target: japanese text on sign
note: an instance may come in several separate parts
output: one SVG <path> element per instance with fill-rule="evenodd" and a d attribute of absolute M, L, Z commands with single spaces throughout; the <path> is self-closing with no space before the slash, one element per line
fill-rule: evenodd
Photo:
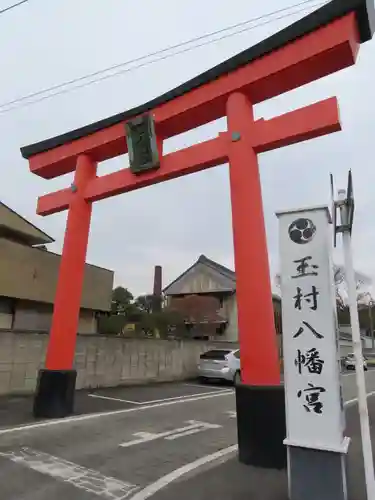
<path fill-rule="evenodd" d="M 306 372 L 313 375 L 321 375 L 324 367 L 325 362 L 320 351 L 317 346 L 312 346 L 303 352 L 299 349 L 296 350 L 295 365 L 300 376 Z M 297 397 L 303 399 L 303 406 L 308 413 L 312 412 L 319 414 L 323 414 L 324 405 L 319 396 L 327 390 L 323 387 L 316 386 L 309 382 L 308 387 L 298 391 Z M 320 294 L 316 285 L 312 285 L 310 291 L 303 290 L 302 285 L 296 287 L 296 293 L 293 298 L 294 302 L 294 308 L 299 311 L 303 311 L 306 308 L 312 311 L 318 311 L 318 298 Z M 293 279 L 298 279 L 310 276 L 318 276 L 319 266 L 313 263 L 312 256 L 308 255 L 292 262 L 296 265 L 296 274 L 291 277 Z M 300 327 L 297 332 L 293 335 L 293 340 L 304 334 L 310 334 L 311 340 L 324 338 L 323 334 L 319 332 L 307 321 L 302 321 Z"/>

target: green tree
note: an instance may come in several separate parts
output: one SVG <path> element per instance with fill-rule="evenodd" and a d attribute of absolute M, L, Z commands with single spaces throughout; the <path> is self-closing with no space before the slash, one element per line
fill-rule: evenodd
<path fill-rule="evenodd" d="M 121 286 L 117 286 L 112 292 L 112 297 L 111 310 L 112 314 L 120 314 L 125 315 L 127 309 L 134 299 L 133 295 L 129 291 L 129 290 Z"/>
<path fill-rule="evenodd" d="M 163 311 L 157 312 L 143 313 L 141 319 L 140 323 L 140 327 L 148 334 L 150 334 L 156 337 L 160 337 L 164 338 L 168 336 L 168 334 L 172 327 L 180 327 L 185 324 L 183 318 L 178 311 L 166 309 L 161 310 Z"/>
<path fill-rule="evenodd" d="M 154 296 L 151 294 L 145 294 L 147 295 L 142 295 L 138 297 L 135 301 L 135 305 L 142 311 L 146 313 L 151 313 L 153 309 L 154 301 Z"/>
<path fill-rule="evenodd" d="M 136 322 L 140 319 L 142 312 L 141 310 L 134 301 L 134 297 L 129 290 L 123 287 L 119 286 L 114 289 L 112 293 L 112 298 L 111 311 L 112 315 L 120 315 L 125 317 L 127 321 L 132 321 Z"/>
<path fill-rule="evenodd" d="M 140 320 L 143 313 L 137 306 L 134 301 L 134 297 L 130 291 L 122 286 L 117 286 L 112 292 L 111 313 L 109 317 L 101 317 L 99 323 L 99 329 L 101 333 L 112 334 L 120 334 L 127 323 L 137 322 Z"/>

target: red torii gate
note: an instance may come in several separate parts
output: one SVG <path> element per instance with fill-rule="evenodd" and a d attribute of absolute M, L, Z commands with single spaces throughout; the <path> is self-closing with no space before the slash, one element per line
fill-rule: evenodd
<path fill-rule="evenodd" d="M 30 171 L 48 180 L 70 172 L 76 172 L 71 187 L 39 197 L 37 213 L 44 216 L 68 209 L 68 216 L 45 368 L 40 371 L 34 404 L 34 415 L 48 417 L 64 416 L 72 412 L 76 373 L 73 367 L 84 269 L 93 202 L 226 163 L 230 164 L 230 180 L 241 358 L 243 384 L 236 389 L 240 458 L 244 462 L 273 467 L 285 466 L 285 451 L 282 442 L 285 436 L 284 388 L 280 385 L 279 363 L 275 332 L 269 268 L 257 154 L 340 130 L 339 112 L 336 98 L 328 99 L 269 120 L 254 120 L 253 105 L 355 64 L 359 44 L 372 39 L 374 24 L 374 9 L 368 0 L 333 0 L 318 10 L 265 40 L 146 104 L 68 133 L 21 149 L 23 157 L 29 160 Z M 97 163 L 127 153 L 126 124 L 135 117 L 147 115 L 152 118 L 155 130 L 159 160 L 157 168 L 136 173 L 127 167 L 105 176 L 97 176 Z M 225 116 L 228 121 L 228 131 L 215 138 L 163 156 L 163 140 Z"/>

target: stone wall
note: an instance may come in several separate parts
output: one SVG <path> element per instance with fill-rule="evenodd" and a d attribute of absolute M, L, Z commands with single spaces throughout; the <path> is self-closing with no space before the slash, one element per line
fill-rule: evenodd
<path fill-rule="evenodd" d="M 151 382 L 185 379 L 195 376 L 197 362 L 201 353 L 212 347 L 226 347 L 235 348 L 239 345 L 234 343 L 193 341 L 187 340 L 123 339 L 125 338 L 92 335 L 78 336 L 75 361 L 75 367 L 78 373 L 77 380 L 77 388 L 92 388 L 136 384 Z M 48 336 L 44 334 L 24 333 L 17 333 L 0 331 L 0 394 L 11 394 L 30 393 L 34 391 L 36 384 L 38 370 L 43 367 Z"/>

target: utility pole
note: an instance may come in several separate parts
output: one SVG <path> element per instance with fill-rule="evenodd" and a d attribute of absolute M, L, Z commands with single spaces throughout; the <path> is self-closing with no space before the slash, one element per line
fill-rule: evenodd
<path fill-rule="evenodd" d="M 353 260 L 351 235 L 352 231 L 354 212 L 354 201 L 351 170 L 349 172 L 347 190 L 343 189 L 338 191 L 338 201 L 333 200 L 333 213 L 334 233 L 342 233 L 342 238 L 345 267 L 345 277 L 347 284 L 351 327 L 353 344 L 353 349 L 355 360 L 355 372 L 357 387 L 360 424 L 365 473 L 367 500 L 371 500 L 375 499 L 375 486 L 374 467 L 368 410 L 363 358 L 362 345 L 360 334 L 359 320 L 355 276 Z M 336 209 L 339 208 L 340 218 L 340 225 L 336 225 Z M 333 195 L 333 179 L 331 175 L 331 186 Z M 336 235 L 334 241 L 336 246 Z"/>

